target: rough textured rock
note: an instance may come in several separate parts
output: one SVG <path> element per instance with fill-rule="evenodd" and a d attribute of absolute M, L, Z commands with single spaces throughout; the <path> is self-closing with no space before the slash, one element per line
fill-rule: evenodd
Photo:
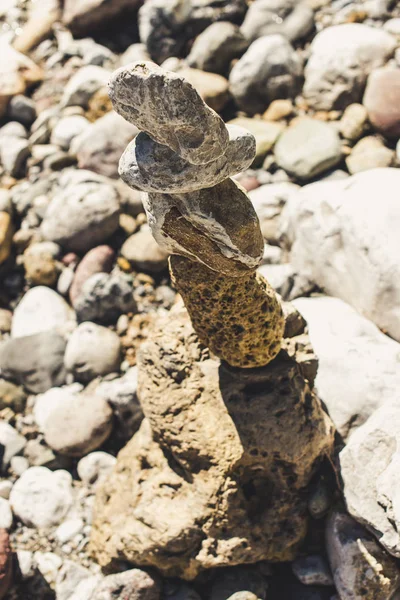
<path fill-rule="evenodd" d="M 233 96 L 240 109 L 251 115 L 264 112 L 272 101 L 281 98 L 294 98 L 301 88 L 302 66 L 301 60 L 287 40 L 280 34 L 264 36 L 253 42 L 247 51 L 235 65 L 230 74 L 230 89 Z"/>
<path fill-rule="evenodd" d="M 94 27 L 109 27 L 110 19 L 117 18 L 127 9 L 133 9 L 137 8 L 142 4 L 142 0 L 120 0 L 109 2 L 106 0 L 67 0 L 64 4 L 63 21 L 71 30 L 75 34 L 80 34 L 91 33 Z"/>
<path fill-rule="evenodd" d="M 4 262 L 9 258 L 11 251 L 12 242 L 12 238 L 14 230 L 11 217 L 7 212 L 2 211 L 0 214 L 0 264 Z"/>
<path fill-rule="evenodd" d="M 286 37 L 289 41 L 293 42 L 308 35 L 314 27 L 314 17 L 312 8 L 305 2 L 293 0 L 255 0 L 250 6 L 242 25 L 241 30 L 247 39 L 252 41 L 263 36 L 275 34 L 280 34 Z"/>
<path fill-rule="evenodd" d="M 151 339 L 141 346 L 139 361 L 139 397 L 146 416 L 139 431 L 120 453 L 114 471 L 101 488 L 97 499 L 91 546 L 101 564 L 106 565 L 119 558 L 144 566 L 156 566 L 164 574 L 192 579 L 201 569 L 268 560 L 289 560 L 306 532 L 306 489 L 320 458 L 331 450 L 332 428 L 301 372 L 299 363 L 285 352 L 263 369 L 251 370 L 234 369 L 212 357 L 198 341 L 185 310 L 177 310 L 160 322 Z"/>
<path fill-rule="evenodd" d="M 338 164 L 342 157 L 340 141 L 338 134 L 330 124 L 309 118 L 303 118 L 283 132 L 276 144 L 274 151 L 277 164 L 288 172 L 300 179 L 310 179 L 332 168 Z"/>
<path fill-rule="evenodd" d="M 330 294 L 346 301 L 395 339 L 400 341 L 400 268 L 398 258 L 400 251 L 398 231 L 400 226 L 400 207 L 396 190 L 400 181 L 400 172 L 396 169 L 373 169 L 343 180 L 316 183 L 305 187 L 287 203 L 282 214 L 282 236 L 291 248 L 291 262 L 295 270 Z"/>
<path fill-rule="evenodd" d="M 187 58 L 187 62 L 189 66 L 209 72 L 217 73 L 225 75 L 228 71 L 232 60 L 241 56 L 247 48 L 249 43 L 243 35 L 237 25 L 227 22 L 216 22 L 211 25 L 202 32 L 196 39 Z"/>
<path fill-rule="evenodd" d="M 104 399 L 99 396 L 84 393 L 75 395 L 63 389 L 54 388 L 39 398 L 35 407 L 35 417 L 38 421 L 46 442 L 50 448 L 63 455 L 75 457 L 80 457 L 99 448 L 104 441 L 109 437 L 112 429 L 112 410 Z"/>
<path fill-rule="evenodd" d="M 249 167 L 253 161 L 256 148 L 255 139 L 251 133 L 237 126 L 229 125 L 229 144 L 225 153 L 219 158 L 206 164 L 198 165 L 187 162 L 167 146 L 156 143 L 146 133 L 140 133 L 128 146 L 122 156 L 119 165 L 119 173 L 121 177 L 131 188 L 149 192 L 186 193 L 200 189 L 213 186 Z"/>
<path fill-rule="evenodd" d="M 400 583 L 400 574 L 396 562 L 377 543 L 367 531 L 347 515 L 343 513 L 334 512 L 328 520 L 326 532 L 326 546 L 336 588 L 342 600 L 354 600 L 360 598 L 367 600 L 386 600 L 392 597 Z"/>
<path fill-rule="evenodd" d="M 175 0 L 171 3 L 164 0 L 147 0 L 139 13 L 139 31 L 141 40 L 146 46 L 149 53 L 156 62 L 161 62 L 169 57 L 181 56 L 187 42 L 194 38 L 213 22 L 220 21 L 241 22 L 247 8 L 245 0 Z"/>
<path fill-rule="evenodd" d="M 157 142 L 168 146 L 183 159 L 193 164 L 204 164 L 219 158 L 227 150 L 229 139 L 228 133 L 221 118 L 205 104 L 192 85 L 178 74 L 166 71 L 151 62 L 139 62 L 119 69 L 113 73 L 109 86 L 109 93 L 115 110 L 128 121 L 144 131 Z"/>
<path fill-rule="evenodd" d="M 396 140 L 400 138 L 400 68 L 383 68 L 374 70 L 369 76 L 363 100 L 363 103 L 368 112 L 368 118 L 375 129 L 387 137 Z"/>
<path fill-rule="evenodd" d="M 88 322 L 84 322 L 79 325 L 72 334 L 68 341 L 64 358 L 64 363 L 67 370 L 73 374 L 76 380 L 85 383 L 89 382 L 96 377 L 119 372 L 121 357 L 121 346 L 119 337 L 115 332 L 107 328 Z"/>
<path fill-rule="evenodd" d="M 110 273 L 98 273 L 89 277 L 83 286 L 81 293 L 75 302 L 74 307 L 77 313 L 78 321 L 92 321 L 104 324 L 115 323 L 120 315 L 132 312 L 137 312 L 137 308 L 136 303 L 133 297 L 133 282 L 132 277 L 117 271 Z"/>
<path fill-rule="evenodd" d="M 189 67 L 184 63 L 172 70 L 182 77 L 193 86 L 205 103 L 212 109 L 217 112 L 221 112 L 231 98 L 229 90 L 229 83 L 226 77 L 216 73 L 212 73 Z"/>
<path fill-rule="evenodd" d="M 44 529 L 58 525 L 62 522 L 73 503 L 72 490 L 72 476 L 65 470 L 51 471 L 44 467 L 31 467 L 20 477 L 14 485 L 10 495 L 10 502 L 14 513 L 26 526 Z"/>
<path fill-rule="evenodd" d="M 121 155 L 127 144 L 137 135 L 138 131 L 134 125 L 128 123 L 119 115 L 112 111 L 100 118 L 90 125 L 79 135 L 74 139 L 71 145 L 70 153 L 77 156 L 79 168 L 91 170 L 107 177 L 118 178 L 118 162 Z"/>
<path fill-rule="evenodd" d="M 92 600 L 112 600 L 117 597 L 122 598 L 129 598 L 129 600 L 159 600 L 161 591 L 161 587 L 158 578 L 138 569 L 133 569 L 105 577 L 101 583 L 96 588 L 93 593 Z"/>
<path fill-rule="evenodd" d="M 186 305 L 194 327 L 200 339 L 210 350 L 233 366 L 245 368 L 259 367 L 268 364 L 278 354 L 284 327 L 282 308 L 274 292 L 265 279 L 257 272 L 238 278 L 227 277 L 216 273 L 205 266 L 182 257 L 172 256 L 170 260 L 171 276 Z"/>
<path fill-rule="evenodd" d="M 349 436 L 384 404 L 391 401 L 396 395 L 400 385 L 400 345 L 385 335 L 372 323 L 341 300 L 329 297 L 318 297 L 314 298 L 300 298 L 293 301 L 294 306 L 298 309 L 307 322 L 311 342 L 319 360 L 318 374 L 315 383 L 319 396 L 326 406 L 336 428 L 344 439 Z"/>
<path fill-rule="evenodd" d="M 45 239 L 58 243 L 63 249 L 76 252 L 84 252 L 104 241 L 114 233 L 118 227 L 120 210 L 117 193 L 114 187 L 105 179 L 88 171 L 83 170 L 75 172 L 67 172 L 60 177 L 59 188 L 48 207 L 41 226 L 41 230 Z"/>
<path fill-rule="evenodd" d="M 81 293 L 83 287 L 86 281 L 93 275 L 97 273 L 109 273 L 115 260 L 115 252 L 110 246 L 102 245 L 91 249 L 81 260 L 76 269 L 72 283 L 69 291 L 69 295 L 72 305 L 74 306 Z"/>
<path fill-rule="evenodd" d="M 135 268 L 152 273 L 159 273 L 163 271 L 167 268 L 168 260 L 167 262 L 168 255 L 166 251 L 158 246 L 151 234 L 150 230 L 147 226 L 143 226 L 140 231 L 130 236 L 124 243 L 121 248 L 121 255 L 132 263 Z"/>
<path fill-rule="evenodd" d="M 45 331 L 32 335 L 8 340 L 0 345 L 0 367 L 2 375 L 22 385 L 29 391 L 33 393 L 42 393 L 56 385 L 63 385 L 66 373 L 63 363 L 66 342 L 64 338 L 54 331 Z"/>
<path fill-rule="evenodd" d="M 400 410 L 393 399 L 382 406 L 352 435 L 347 445 L 340 454 L 341 473 L 344 485 L 344 494 L 347 507 L 351 515 L 370 529 L 385 548 L 396 557 L 400 557 L 400 537 L 398 531 L 398 526 L 400 519 L 398 500 L 399 494 L 399 484 L 397 475 L 399 462 L 398 461 L 397 446 L 399 439 Z"/>
<path fill-rule="evenodd" d="M 230 178 L 218 185 L 186 194 L 148 194 L 144 201 L 149 223 L 156 241 L 168 253 L 182 255 L 202 263 L 214 271 L 234 277 L 244 275 L 257 268 L 261 262 L 264 246 L 258 219 L 251 202 L 242 188 Z"/>
<path fill-rule="evenodd" d="M 11 336 L 14 338 L 24 337 L 43 332 L 54 330 L 61 334 L 65 334 L 75 328 L 76 324 L 76 318 L 74 312 L 64 299 L 53 290 L 45 286 L 38 286 L 28 290 L 14 310 L 11 332 Z"/>
<path fill-rule="evenodd" d="M 305 69 L 305 82 L 303 90 L 303 94 L 309 105 L 318 110 L 330 110 L 334 108 L 342 109 L 350 104 L 361 100 L 368 74 L 374 69 L 383 65 L 393 53 L 396 46 L 395 38 L 387 32 L 359 23 L 348 23 L 326 28 L 317 34 L 310 47 L 311 55 Z"/>

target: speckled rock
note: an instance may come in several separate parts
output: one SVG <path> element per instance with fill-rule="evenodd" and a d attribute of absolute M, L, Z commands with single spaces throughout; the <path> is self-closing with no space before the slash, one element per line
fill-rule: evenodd
<path fill-rule="evenodd" d="M 216 359 L 200 344 L 185 310 L 177 309 L 161 320 L 151 338 L 141 345 L 139 360 L 139 397 L 146 416 L 139 431 L 120 453 L 114 471 L 104 482 L 97 496 L 91 547 L 101 565 L 108 565 L 117 557 L 142 566 L 155 566 L 165 575 L 192 579 L 203 569 L 269 560 L 287 560 L 293 557 L 306 529 L 306 503 L 308 484 L 322 455 L 330 452 L 332 441 L 331 425 L 301 372 L 301 366 L 285 352 L 266 367 L 254 370 L 234 369 Z M 291 342 L 295 348 L 296 337 Z"/>
<path fill-rule="evenodd" d="M 230 74 L 230 89 L 233 96 L 240 109 L 251 115 L 264 112 L 272 101 L 281 98 L 294 98 L 301 88 L 302 62 L 288 41 L 281 34 L 264 36 L 253 42 L 247 51 L 235 65 Z"/>
<path fill-rule="evenodd" d="M 183 1 L 147 0 L 139 12 L 139 31 L 141 41 L 146 44 L 147 49 L 151 56 L 158 64 L 169 57 L 181 56 L 188 41 L 194 38 L 213 22 L 220 21 L 241 22 L 246 11 L 247 7 L 245 0 L 209 0 Z"/>
<path fill-rule="evenodd" d="M 381 68 L 373 71 L 369 76 L 363 100 L 363 104 L 368 112 L 368 117 L 374 128 L 385 136 L 390 139 L 398 140 L 400 136 L 400 68 Z"/>
<path fill-rule="evenodd" d="M 120 315 L 132 312 L 137 313 L 137 307 L 133 295 L 133 282 L 132 277 L 117 271 L 110 273 L 98 273 L 91 276 L 84 284 L 78 298 L 76 299 L 74 307 L 79 321 L 92 321 L 107 324 L 115 323 Z"/>
<path fill-rule="evenodd" d="M 63 364 L 63 360 L 66 344 L 65 339 L 54 331 L 45 331 L 32 335 L 8 340 L 0 345 L 0 368 L 3 376 L 22 385 L 29 391 L 33 393 L 41 393 L 56 385 L 64 384 L 66 374 Z"/>
<path fill-rule="evenodd" d="M 132 569 L 126 571 L 105 577 L 94 591 L 91 600 L 114 600 L 116 597 L 121 598 L 126 598 L 130 600 L 160 600 L 161 586 L 158 578 L 138 569 Z"/>
<path fill-rule="evenodd" d="M 39 398 L 35 406 L 35 418 L 39 423 L 46 442 L 50 448 L 63 455 L 74 457 L 80 457 L 99 448 L 112 432 L 112 411 L 107 402 L 99 396 L 84 393 L 75 395 L 63 389 L 53 388 Z"/>
<path fill-rule="evenodd" d="M 392 597 L 399 586 L 400 580 L 400 572 L 394 559 L 384 551 L 365 529 L 345 513 L 334 512 L 328 520 L 326 531 L 326 547 L 336 588 L 342 600 L 353 600 L 357 598 L 362 598 L 366 600 L 386 600 Z"/>
<path fill-rule="evenodd" d="M 202 265 L 182 257 L 172 256 L 170 260 L 171 276 L 186 305 L 194 327 L 201 341 L 214 353 L 228 362 L 232 366 L 246 368 L 265 366 L 279 353 L 284 327 L 284 321 L 281 306 L 273 290 L 261 275 L 252 273 L 239 279 L 219 275 Z"/>
<path fill-rule="evenodd" d="M 228 133 L 221 118 L 205 104 L 191 84 L 177 74 L 166 71 L 151 62 L 140 62 L 121 68 L 113 73 L 109 86 L 109 93 L 115 110 L 128 121 L 147 133 L 159 144 L 165 144 L 185 160 L 195 164 L 204 164 L 217 159 L 226 151 L 229 139 Z"/>
<path fill-rule="evenodd" d="M 12 238 L 14 230 L 12 220 L 10 214 L 6 212 L 0 212 L 0 264 L 6 261 L 10 255 L 12 243 Z"/>
<path fill-rule="evenodd" d="M 247 48 L 249 44 L 237 25 L 225 21 L 214 23 L 207 28 L 196 38 L 189 54 L 186 60 L 190 67 L 213 73 L 226 74 L 232 60 L 241 56 Z"/>
<path fill-rule="evenodd" d="M 244 129 L 231 125 L 226 129 L 229 129 L 229 144 L 225 153 L 214 161 L 201 165 L 197 165 L 187 162 L 167 146 L 156 143 L 146 133 L 141 133 L 129 144 L 121 158 L 119 166 L 119 172 L 122 179 L 132 188 L 150 192 L 185 193 L 212 186 L 220 183 L 227 178 L 244 170 L 250 166 L 255 156 L 256 145 L 253 135 Z"/>
<path fill-rule="evenodd" d="M 311 54 L 305 69 L 305 83 L 303 89 L 303 95 L 310 106 L 317 110 L 342 109 L 354 102 L 360 102 L 368 75 L 373 69 L 382 66 L 394 52 L 396 45 L 396 41 L 394 37 L 381 29 L 358 23 L 346 23 L 337 26 L 325 28 L 316 35 L 310 47 Z"/>
<path fill-rule="evenodd" d="M 170 254 L 178 254 L 197 260 L 215 271 L 234 277 L 244 275 L 257 268 L 261 262 L 264 246 L 258 219 L 251 202 L 242 188 L 230 178 L 215 186 L 187 194 L 149 194 L 143 201 L 156 242 Z"/>

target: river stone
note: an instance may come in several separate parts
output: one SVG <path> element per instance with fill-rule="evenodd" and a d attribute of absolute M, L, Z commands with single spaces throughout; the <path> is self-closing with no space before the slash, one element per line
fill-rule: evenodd
<path fill-rule="evenodd" d="M 139 62 L 121 68 L 113 73 L 109 86 L 109 94 L 115 110 L 128 121 L 144 131 L 159 144 L 167 145 L 184 160 L 196 165 L 208 163 L 217 159 L 228 149 L 229 135 L 222 119 L 205 104 L 194 87 L 178 74 L 166 71 L 151 62 Z"/>
<path fill-rule="evenodd" d="M 374 324 L 340 299 L 322 296 L 311 298 L 298 298 L 292 302 L 307 322 L 310 338 L 319 360 L 319 366 L 316 381 L 319 396 L 326 406 L 337 430 L 344 440 L 351 436 L 376 410 L 395 397 L 400 386 L 400 344 L 381 332 Z"/>
<path fill-rule="evenodd" d="M 324 290 L 327 294 L 338 297 L 348 303 L 396 340 L 400 341 L 400 242 L 398 233 L 400 225 L 400 205 L 397 192 L 400 181 L 400 170 L 388 168 L 366 171 L 346 179 L 316 183 L 304 187 L 288 201 L 282 213 L 281 223 L 282 243 L 291 248 L 290 260 L 295 271 Z"/>
<path fill-rule="evenodd" d="M 14 457 L 22 452 L 26 445 L 26 441 L 25 437 L 18 433 L 13 427 L 3 420 L 0 420 L 0 445 L 1 455 L 0 462 L 2 475 L 6 471 L 13 457 Z"/>
<path fill-rule="evenodd" d="M 331 124 L 309 118 L 303 118 L 283 132 L 276 144 L 274 151 L 277 164 L 289 173 L 302 180 L 310 179 L 334 167 L 340 162 L 342 157 L 340 140 L 337 132 Z"/>
<path fill-rule="evenodd" d="M 85 65 L 73 74 L 65 87 L 61 101 L 61 105 L 65 107 L 72 106 L 80 106 L 84 108 L 88 106 L 89 99 L 101 88 L 107 85 L 111 74 L 108 70 L 96 65 Z"/>
<path fill-rule="evenodd" d="M 136 270 L 148 272 L 157 274 L 167 269 L 168 263 L 168 251 L 158 245 L 154 239 L 148 226 L 145 225 L 137 232 L 128 237 L 121 247 L 121 255 L 129 261 Z"/>
<path fill-rule="evenodd" d="M 71 144 L 72 140 L 78 136 L 86 129 L 90 126 L 90 122 L 84 117 L 80 115 L 72 115 L 63 117 L 58 121 L 52 131 L 50 142 L 52 144 L 60 146 L 63 150 L 68 150 Z"/>
<path fill-rule="evenodd" d="M 177 289 L 182 296 L 195 329 L 201 341 L 216 355 L 235 367 L 248 368 L 264 366 L 274 359 L 280 350 L 284 326 L 282 308 L 273 290 L 265 279 L 258 273 L 251 273 L 240 278 L 221 275 L 199 263 L 175 255 L 170 257 L 170 270 L 173 281 Z"/>
<path fill-rule="evenodd" d="M 263 113 L 272 101 L 281 98 L 294 98 L 301 89 L 302 67 L 302 61 L 289 42 L 282 35 L 276 34 L 262 37 L 255 41 L 235 65 L 230 74 L 230 90 L 239 108 L 249 114 Z"/>
<path fill-rule="evenodd" d="M 341 600 L 352 600 L 360 598 L 367 600 L 385 600 L 392 598 L 400 583 L 400 573 L 395 560 L 386 553 L 366 530 L 345 513 L 333 512 L 328 520 L 326 530 L 326 547 L 335 584 Z"/>
<path fill-rule="evenodd" d="M 17 338 L 29 336 L 42 332 L 54 330 L 61 334 L 65 334 L 73 330 L 76 325 L 76 317 L 73 310 L 61 296 L 53 290 L 45 286 L 38 286 L 28 290 L 14 310 L 11 332 L 12 338 Z"/>
<path fill-rule="evenodd" d="M 92 34 L 94 28 L 103 27 L 108 27 L 111 19 L 118 18 L 127 9 L 135 9 L 140 6 L 143 0 L 114 0 L 110 2 L 107 0 L 66 0 L 64 4 L 63 21 L 75 35 Z"/>
<path fill-rule="evenodd" d="M 344 494 L 347 507 L 351 515 L 370 529 L 384 547 L 396 557 L 400 557 L 400 539 L 398 528 L 400 521 L 400 516 L 398 500 L 400 489 L 397 475 L 399 464 L 397 448 L 400 438 L 399 434 L 400 410 L 394 399 L 377 409 L 371 416 L 351 437 L 347 445 L 339 455 L 341 471 L 344 485 Z"/>
<path fill-rule="evenodd" d="M 272 183 L 263 185 L 249 192 L 249 197 L 260 221 L 260 225 L 263 236 L 266 240 L 276 248 L 279 241 L 279 220 L 282 210 L 289 198 L 295 194 L 300 187 L 290 182 L 283 182 L 281 183 Z"/>
<path fill-rule="evenodd" d="M 212 73 L 189 67 L 184 62 L 172 70 L 178 74 L 194 87 L 200 96 L 209 107 L 218 113 L 222 111 L 230 99 L 229 83 L 226 77 L 216 73 Z"/>
<path fill-rule="evenodd" d="M 0 369 L 2 374 L 6 379 L 10 379 L 25 387 L 28 391 L 35 394 L 44 392 L 56 385 L 62 385 L 65 381 L 66 372 L 63 363 L 66 342 L 64 338 L 54 331 L 45 331 L 37 334 L 7 340 L 0 345 Z"/>
<path fill-rule="evenodd" d="M 45 529 L 59 525 L 63 521 L 73 502 L 72 489 L 72 476 L 65 470 L 51 471 L 44 467 L 31 467 L 16 481 L 10 495 L 10 503 L 14 513 L 26 526 L 41 529 Z"/>
<path fill-rule="evenodd" d="M 69 295 L 72 305 L 74 306 L 80 295 L 85 282 L 93 275 L 97 273 L 109 273 L 115 260 L 115 252 L 109 245 L 101 245 L 93 248 L 87 252 L 78 265 L 76 269 L 72 283 L 69 291 Z"/>
<path fill-rule="evenodd" d="M 90 124 L 85 130 L 72 141 L 70 151 L 71 155 L 76 155 L 79 169 L 88 169 L 107 177 L 114 178 L 118 178 L 118 161 L 127 144 L 137 135 L 138 129 L 113 111 L 111 111 Z"/>
<path fill-rule="evenodd" d="M 368 117 L 373 127 L 379 132 L 388 138 L 398 140 L 400 136 L 400 68 L 381 68 L 373 71 L 369 76 L 363 100 L 363 103 L 368 112 Z"/>
<path fill-rule="evenodd" d="M 353 142 L 358 140 L 363 134 L 368 118 L 368 114 L 366 109 L 362 104 L 354 103 L 348 106 L 345 110 L 340 121 L 339 130 L 343 137 Z"/>
<path fill-rule="evenodd" d="M 118 229 L 120 209 L 117 192 L 108 180 L 88 171 L 80 170 L 75 173 L 67 172 L 62 175 L 59 182 L 59 188 L 48 207 L 41 225 L 41 231 L 45 239 L 56 242 L 65 250 L 76 252 L 85 252 L 109 238 Z"/>
<path fill-rule="evenodd" d="M 211 24 L 218 21 L 226 21 L 240 23 L 247 9 L 246 0 L 147 0 L 139 12 L 139 26 L 140 40 L 146 44 L 147 49 L 153 60 L 160 63 L 169 57 L 178 57 L 185 53 L 185 47 L 188 41 L 193 39 Z"/>
<path fill-rule="evenodd" d="M 39 398 L 35 407 L 35 417 L 38 421 L 46 442 L 49 447 L 62 455 L 79 458 L 99 448 L 111 434 L 112 426 L 112 411 L 107 402 L 102 398 L 93 394 L 85 393 L 75 395 L 65 390 L 54 388 Z"/>
<path fill-rule="evenodd" d="M 253 207 L 244 190 L 233 180 L 228 179 L 213 187 L 185 194 L 148 194 L 144 201 L 149 223 L 157 243 L 169 254 L 179 254 L 200 262 L 215 271 L 233 277 L 244 275 L 257 268 L 262 260 L 264 245 L 258 219 Z"/>
<path fill-rule="evenodd" d="M 232 60 L 241 56 L 248 47 L 249 43 L 243 35 L 237 25 L 227 22 L 216 22 L 211 25 L 202 32 L 196 39 L 186 60 L 189 66 L 198 69 L 209 72 L 225 75 L 228 71 Z"/>
<path fill-rule="evenodd" d="M 12 243 L 12 239 L 14 231 L 11 215 L 8 212 L 2 211 L 0 213 L 0 264 L 4 262 L 9 258 L 11 251 Z"/>
<path fill-rule="evenodd" d="M 86 485 L 90 485 L 96 483 L 101 479 L 110 473 L 116 462 L 116 458 L 109 453 L 98 451 L 96 452 L 92 452 L 80 460 L 77 465 L 77 471 L 80 478 Z"/>
<path fill-rule="evenodd" d="M 26 395 L 22 387 L 16 385 L 10 382 L 0 378 L 0 410 L 5 410 L 3 409 L 9 408 L 15 413 L 23 413 L 26 403 Z"/>
<path fill-rule="evenodd" d="M 118 373 L 120 369 L 121 357 L 121 344 L 118 335 L 113 331 L 109 329 L 90 322 L 84 322 L 79 325 L 72 334 L 68 341 L 64 358 L 64 362 L 66 369 L 74 375 L 75 380 L 85 383 L 90 382 L 93 378 L 104 376 L 111 373 Z"/>
<path fill-rule="evenodd" d="M 216 185 L 227 178 L 248 168 L 253 161 L 256 148 L 255 139 L 251 133 L 240 127 L 229 125 L 229 144 L 225 154 L 213 161 L 202 165 L 195 165 L 186 161 L 167 146 L 156 143 L 146 133 L 141 133 L 129 144 L 121 158 L 119 166 L 119 172 L 122 179 L 132 188 L 148 192 L 185 193 Z"/>
<path fill-rule="evenodd" d="M 281 123 L 272 123 L 256 118 L 238 117 L 228 122 L 228 126 L 233 125 L 241 127 L 249 131 L 254 135 L 256 142 L 256 155 L 252 164 L 252 168 L 261 166 L 267 154 L 274 146 L 277 140 L 284 129 L 284 125 Z"/>
<path fill-rule="evenodd" d="M 157 567 L 165 576 L 180 576 L 191 580 L 204 569 L 270 560 L 291 560 L 306 531 L 308 485 L 318 464 L 318 458 L 330 452 L 332 441 L 331 425 L 304 377 L 295 357 L 286 353 L 261 369 L 234 369 L 215 358 L 200 344 L 185 310 L 177 308 L 160 321 L 151 338 L 142 344 L 139 353 L 139 397 L 146 416 L 139 431 L 120 453 L 114 471 L 103 483 L 97 496 L 92 534 L 91 549 L 102 566 L 110 565 L 116 558 L 140 565 Z"/>
<path fill-rule="evenodd" d="M 252 41 L 263 36 L 275 34 L 280 34 L 286 37 L 289 41 L 294 42 L 308 35 L 314 27 L 314 14 L 312 8 L 306 2 L 295 0 L 255 0 L 249 7 L 242 25 L 241 30 L 245 37 Z"/>
<path fill-rule="evenodd" d="M 361 100 L 368 74 L 374 69 L 383 65 L 393 53 L 396 47 L 396 41 L 394 37 L 381 29 L 358 23 L 346 23 L 339 25 L 325 28 L 316 35 L 310 47 L 311 54 L 305 69 L 305 83 L 303 89 L 304 98 L 313 109 L 321 110 L 343 109 L 350 104 Z"/>
<path fill-rule="evenodd" d="M 390 167 L 395 161 L 395 152 L 385 146 L 379 137 L 371 136 L 367 136 L 359 140 L 352 150 L 350 155 L 346 159 L 346 164 L 348 169 L 351 174 L 354 174 L 376 168 L 381 168 Z"/>
<path fill-rule="evenodd" d="M 90 600 L 113 600 L 117 598 L 133 600 L 160 600 L 161 588 L 159 578 L 139 569 L 132 569 L 105 577 L 95 589 L 93 594 Z"/>

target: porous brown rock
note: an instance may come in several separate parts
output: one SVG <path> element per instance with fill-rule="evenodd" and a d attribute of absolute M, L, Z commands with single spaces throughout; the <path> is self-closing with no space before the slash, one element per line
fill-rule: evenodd
<path fill-rule="evenodd" d="M 197 262 L 173 255 L 170 259 L 170 269 L 173 282 L 183 298 L 194 327 L 202 342 L 215 354 L 233 366 L 245 368 L 261 367 L 273 360 L 280 350 L 280 344 L 284 329 L 284 321 L 282 309 L 274 291 L 260 273 L 252 273 L 239 279 L 220 275 Z"/>
<path fill-rule="evenodd" d="M 333 439 L 332 426 L 303 373 L 294 351 L 282 351 L 276 359 L 261 369 L 236 369 L 213 357 L 200 342 L 184 309 L 178 307 L 160 321 L 152 336 L 141 347 L 138 358 L 139 382 L 138 395 L 146 417 L 139 431 L 120 453 L 114 471 L 102 485 L 98 493 L 92 532 L 91 548 L 101 565 L 108 568 L 117 560 L 125 560 L 141 566 L 155 566 L 165 575 L 193 579 L 203 569 L 269 560 L 284 561 L 292 559 L 306 533 L 308 485 L 323 456 L 330 453 Z"/>
<path fill-rule="evenodd" d="M 227 178 L 247 169 L 253 161 L 256 153 L 256 144 L 254 136 L 248 131 L 237 126 L 228 125 L 229 143 L 225 153 L 217 159 L 206 164 L 198 165 L 189 162 L 176 153 L 167 146 L 157 143 L 145 133 L 140 133 L 127 147 L 120 160 L 119 167 L 119 173 L 121 177 L 131 188 L 149 192 L 186 193 L 216 185 Z"/>
<path fill-rule="evenodd" d="M 188 194 L 161 194 L 149 193 L 143 200 L 153 235 L 158 244 L 168 253 L 182 255 L 202 263 L 214 271 L 233 277 L 245 275 L 254 270 L 261 264 L 264 248 L 264 243 L 257 215 L 248 196 L 238 183 L 231 179 L 225 181 L 211 188 L 195 191 Z"/>
<path fill-rule="evenodd" d="M 109 84 L 109 92 L 114 108 L 120 115 L 146 133 L 160 144 L 165 144 L 184 159 L 194 164 L 203 164 L 219 158 L 225 151 L 228 145 L 229 137 L 223 121 L 214 111 L 205 104 L 196 90 L 188 81 L 178 74 L 164 70 L 153 63 L 144 61 L 125 66 L 115 71 Z"/>

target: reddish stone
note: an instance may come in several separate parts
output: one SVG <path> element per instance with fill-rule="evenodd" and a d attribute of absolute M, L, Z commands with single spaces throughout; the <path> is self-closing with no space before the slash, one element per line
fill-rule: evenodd
<path fill-rule="evenodd" d="M 82 290 L 84 283 L 93 275 L 97 273 L 103 272 L 107 273 L 111 272 L 112 267 L 115 260 L 115 254 L 112 248 L 106 245 L 100 245 L 88 251 L 79 264 L 77 268 L 71 285 L 69 294 L 72 305 L 76 302 Z"/>
<path fill-rule="evenodd" d="M 238 183 L 248 192 L 260 187 L 260 184 L 255 176 L 246 175 L 242 177 L 237 179 Z"/>
<path fill-rule="evenodd" d="M 79 262 L 79 258 L 78 255 L 72 252 L 68 252 L 62 259 L 62 263 L 67 266 L 70 266 Z"/>
<path fill-rule="evenodd" d="M 12 581 L 12 554 L 10 545 L 8 532 L 4 529 L 0 529 L 0 600 L 4 598 L 8 591 L 11 585 Z"/>
<path fill-rule="evenodd" d="M 368 113 L 369 119 L 374 128 L 388 138 L 396 139 L 400 138 L 400 69 L 396 68 L 381 68 L 373 71 L 369 76 L 365 93 L 363 103 Z"/>

